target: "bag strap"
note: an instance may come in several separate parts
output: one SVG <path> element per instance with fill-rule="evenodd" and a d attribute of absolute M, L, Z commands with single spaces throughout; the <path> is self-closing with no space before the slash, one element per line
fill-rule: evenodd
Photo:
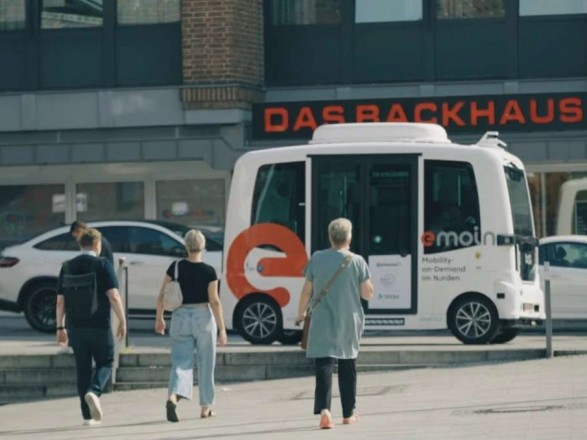
<path fill-rule="evenodd" d="M 320 301 L 325 297 L 329 290 L 331 286 L 341 272 L 347 267 L 350 262 L 352 258 L 352 253 L 348 253 L 337 269 L 313 301 L 310 302 L 306 310 L 307 314 L 311 314 Z"/>
<path fill-rule="evenodd" d="M 176 260 L 175 262 L 174 277 L 174 281 L 178 282 L 178 268 L 180 260 Z"/>

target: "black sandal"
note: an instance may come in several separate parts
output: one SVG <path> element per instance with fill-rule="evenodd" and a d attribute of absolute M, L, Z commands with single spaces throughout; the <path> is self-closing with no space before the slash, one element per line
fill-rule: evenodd
<path fill-rule="evenodd" d="M 216 415 L 216 413 L 211 410 L 213 409 L 208 408 L 207 412 L 203 413 L 201 413 L 200 417 L 203 418 L 207 418 L 212 417 Z"/>
<path fill-rule="evenodd" d="M 167 420 L 170 422 L 179 422 L 179 419 L 177 415 L 176 410 L 177 404 L 171 401 L 172 400 L 167 400 L 166 405 L 166 412 Z"/>

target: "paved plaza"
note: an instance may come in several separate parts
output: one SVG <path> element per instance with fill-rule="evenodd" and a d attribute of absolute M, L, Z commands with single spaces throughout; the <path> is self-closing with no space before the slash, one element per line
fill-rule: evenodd
<path fill-rule="evenodd" d="M 76 398 L 7 405 L 0 408 L 0 438 L 20 440 L 39 439 L 47 440 L 88 439 L 293 439 L 400 439 L 404 440 L 483 439 L 550 440 L 587 438 L 587 358 L 582 355 L 549 359 L 461 368 L 438 368 L 382 373 L 361 374 L 359 378 L 358 408 L 361 418 L 357 425 L 340 425 L 341 412 L 338 397 L 333 400 L 333 412 L 337 423 L 332 431 L 317 430 L 318 419 L 311 414 L 312 406 L 313 380 L 309 378 L 280 380 L 217 386 L 217 417 L 200 420 L 197 402 L 180 401 L 179 410 L 180 423 L 173 424 L 165 421 L 164 405 L 166 394 L 164 389 L 110 393 L 102 398 L 106 417 L 100 426 L 82 427 Z"/>
<path fill-rule="evenodd" d="M 452 439 L 531 440 L 587 439 L 587 356 L 577 355 L 506 363 L 493 363 L 469 367 L 432 368 L 359 374 L 358 409 L 361 419 L 357 425 L 342 426 L 338 394 L 333 399 L 333 412 L 336 423 L 334 430 L 322 431 L 317 428 L 318 418 L 312 414 L 313 377 L 243 383 L 217 384 L 216 418 L 200 419 L 198 401 L 181 401 L 178 410 L 180 423 L 172 424 L 165 420 L 166 389 L 115 392 L 102 396 L 105 418 L 100 426 L 82 427 L 77 397 L 0 405 L 0 439 L 28 440 L 109 439 L 256 439 L 364 439 L 437 440 Z M 384 347 L 390 350 L 441 350 L 462 351 L 492 349 L 487 346 L 465 346 L 446 333 L 433 334 L 368 335 L 364 341 L 363 351 Z M 16 315 L 0 316 L 3 331 L 0 335 L 0 354 L 54 354 L 56 350 L 52 336 L 31 332 Z M 587 352 L 587 335 L 583 332 L 556 332 L 552 346 L 558 354 Z M 167 351 L 167 340 L 144 330 L 131 335 L 131 350 L 139 352 Z M 544 336 L 537 332 L 522 335 L 499 349 L 539 349 L 545 346 Z M 231 335 L 229 345 L 219 351 L 245 351 L 253 349 L 237 337 Z M 293 347 L 271 346 L 254 350 L 297 350 Z"/>

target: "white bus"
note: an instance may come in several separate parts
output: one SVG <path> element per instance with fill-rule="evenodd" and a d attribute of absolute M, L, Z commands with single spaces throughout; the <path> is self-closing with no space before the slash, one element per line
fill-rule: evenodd
<path fill-rule="evenodd" d="M 225 234 L 224 267 L 221 289 L 226 324 L 252 343 L 265 344 L 275 341 L 294 343 L 299 339 L 300 331 L 295 322 L 304 268 L 312 252 L 328 247 L 327 226 L 332 219 L 344 216 L 353 222 L 352 251 L 364 256 L 369 265 L 375 289 L 374 300 L 364 304 L 367 330 L 450 329 L 457 338 L 467 344 L 504 343 L 514 338 L 521 326 L 534 324 L 545 319 L 542 293 L 537 273 L 537 241 L 535 237 L 528 187 L 522 162 L 503 148 L 495 133 L 487 133 L 477 145 L 456 145 L 448 139 L 443 127 L 432 124 L 388 123 L 326 125 L 318 128 L 309 144 L 260 150 L 244 154 L 236 163 L 230 191 Z"/>

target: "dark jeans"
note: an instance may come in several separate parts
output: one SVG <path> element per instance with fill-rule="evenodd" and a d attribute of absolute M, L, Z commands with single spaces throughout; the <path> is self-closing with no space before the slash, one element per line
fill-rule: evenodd
<path fill-rule="evenodd" d="M 338 359 L 338 382 L 343 414 L 343 418 L 351 417 L 355 408 L 356 402 L 356 359 Z M 332 394 L 332 377 L 336 360 L 335 358 L 328 357 L 326 358 L 316 358 L 316 380 L 314 410 L 314 414 L 319 414 L 324 409 L 330 410 Z"/>
<path fill-rule="evenodd" d="M 107 385 L 112 373 L 112 369 L 114 354 L 114 343 L 111 329 L 89 328 L 76 329 L 70 329 L 69 334 L 70 343 L 73 350 L 76 364 L 78 394 L 80 399 L 81 407 L 81 411 L 84 419 L 91 419 L 90 411 L 84 399 L 85 394 L 90 391 L 99 396 Z M 92 360 L 95 364 L 95 370 L 93 370 Z"/>

